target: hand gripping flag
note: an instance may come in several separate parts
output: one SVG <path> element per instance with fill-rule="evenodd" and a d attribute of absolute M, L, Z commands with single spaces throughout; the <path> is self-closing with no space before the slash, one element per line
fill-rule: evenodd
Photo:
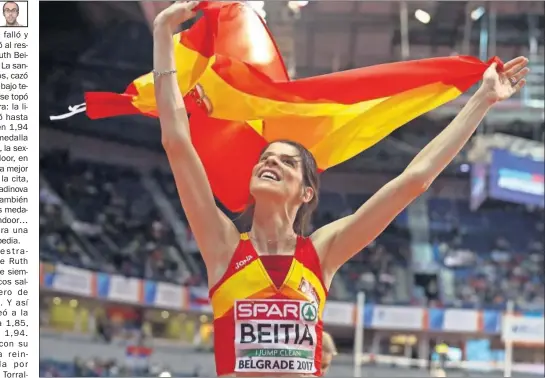
<path fill-rule="evenodd" d="M 265 24 L 252 8 L 239 2 L 211 2 L 203 1 L 197 7 L 204 15 L 188 30 L 174 35 L 173 40 L 178 83 L 190 115 L 190 126 L 192 141 L 204 165 L 214 194 L 230 211 L 241 211 L 248 202 L 251 171 L 261 151 L 271 140 L 288 139 L 301 143 L 313 153 L 321 171 L 345 161 L 377 143 L 396 129 L 413 119 L 454 99 L 480 80 L 484 72 L 492 61 L 485 63 L 473 57 L 459 56 L 400 62 L 356 69 L 297 80 L 290 80 L 279 52 Z M 135 79 L 122 94 L 98 92 L 85 93 L 85 105 L 69 108 L 71 113 L 51 119 L 65 118 L 85 110 L 91 119 L 134 114 L 157 117 L 153 77 L 150 73 Z"/>

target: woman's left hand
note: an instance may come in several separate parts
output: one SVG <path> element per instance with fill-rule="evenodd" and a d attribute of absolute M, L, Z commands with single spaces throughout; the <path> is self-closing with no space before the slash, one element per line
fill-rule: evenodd
<path fill-rule="evenodd" d="M 503 70 L 501 72 L 497 72 L 497 64 L 493 63 L 485 72 L 483 76 L 483 82 L 480 89 L 490 103 L 494 104 L 494 103 L 508 99 L 522 88 L 526 83 L 525 77 L 530 70 L 527 68 L 528 58 L 520 56 L 504 64 Z"/>

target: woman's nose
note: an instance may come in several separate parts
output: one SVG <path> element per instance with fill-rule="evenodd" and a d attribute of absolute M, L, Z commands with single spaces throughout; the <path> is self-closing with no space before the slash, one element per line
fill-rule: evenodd
<path fill-rule="evenodd" d="M 270 155 L 272 156 L 268 156 L 265 162 L 268 165 L 278 165 L 278 158 L 276 156 Z"/>

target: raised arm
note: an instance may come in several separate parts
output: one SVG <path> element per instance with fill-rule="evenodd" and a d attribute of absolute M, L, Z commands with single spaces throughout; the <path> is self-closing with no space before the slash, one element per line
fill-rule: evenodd
<path fill-rule="evenodd" d="M 155 19 L 153 32 L 154 44 L 153 56 L 155 76 L 155 94 L 161 127 L 162 143 L 167 155 L 175 180 L 179 197 L 209 273 L 226 264 L 239 239 L 239 235 L 235 226 L 217 207 L 202 163 L 191 141 L 188 119 L 182 95 L 177 84 L 176 75 L 171 73 L 176 69 L 173 48 L 173 32 L 178 25 L 196 15 L 192 10 L 198 2 L 178 2 L 161 12 Z M 208 278 L 214 280 L 214 276 Z"/>
<path fill-rule="evenodd" d="M 508 98 L 525 85 L 525 76 L 528 72 L 526 58 L 520 57 L 505 64 L 504 71 L 498 74 L 495 63 L 484 74 L 482 85 L 452 122 L 417 155 L 402 174 L 384 186 L 353 214 L 318 229 L 312 236 L 313 241 L 320 256 L 326 280 L 330 280 L 339 267 L 360 251 L 379 235 L 405 207 L 424 192 L 460 151 L 467 142 L 491 107 L 497 102 Z"/>

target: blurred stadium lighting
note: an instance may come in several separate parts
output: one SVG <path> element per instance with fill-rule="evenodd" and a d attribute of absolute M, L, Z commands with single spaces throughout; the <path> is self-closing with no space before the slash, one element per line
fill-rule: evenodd
<path fill-rule="evenodd" d="M 298 10 L 303 7 L 307 5 L 308 5 L 309 1 L 289 1 L 288 3 L 288 7 L 293 10 Z"/>
<path fill-rule="evenodd" d="M 299 19 L 301 10 L 304 7 L 310 2 L 306 1 L 289 1 L 287 4 L 289 10 L 291 10 L 292 14 L 295 18 L 295 19 Z"/>
<path fill-rule="evenodd" d="M 485 8 L 481 6 L 477 8 L 471 12 L 471 18 L 473 21 L 477 21 L 478 20 L 483 16 L 485 12 Z"/>
<path fill-rule="evenodd" d="M 419 21 L 424 24 L 428 24 L 430 22 L 431 18 L 430 14 L 423 10 L 419 9 L 415 11 L 415 18 Z"/>

